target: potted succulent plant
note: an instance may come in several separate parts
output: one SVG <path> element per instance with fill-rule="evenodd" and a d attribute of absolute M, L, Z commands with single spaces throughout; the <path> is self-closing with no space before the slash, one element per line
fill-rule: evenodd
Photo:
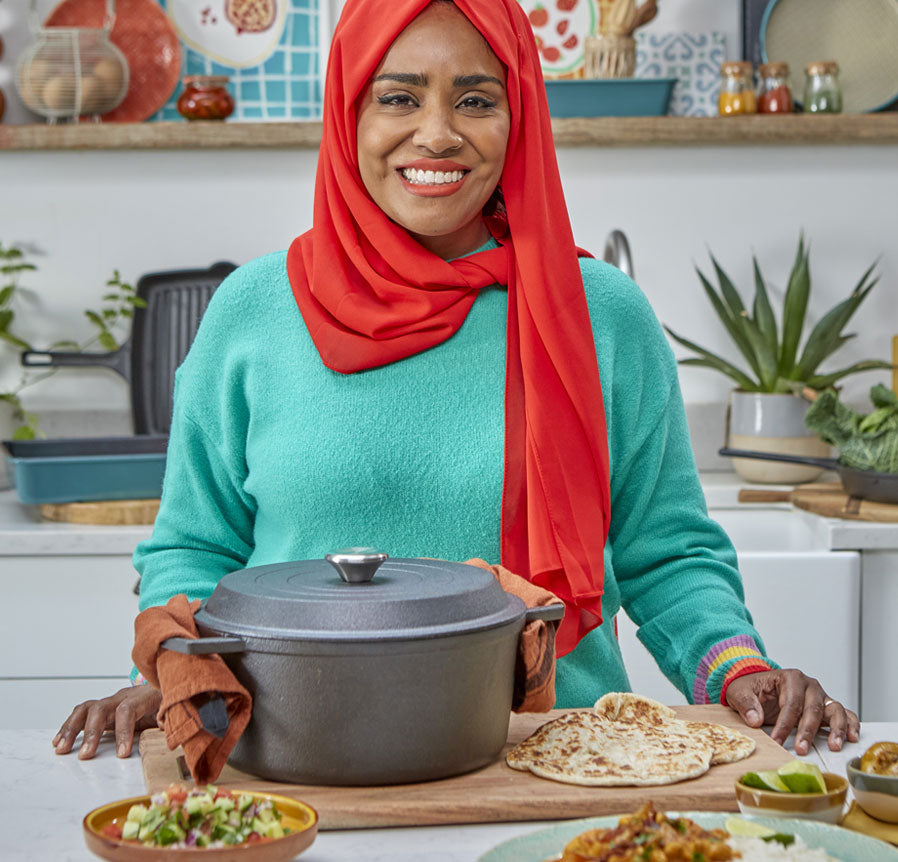
<path fill-rule="evenodd" d="M 843 331 L 851 317 L 879 280 L 873 274 L 875 263 L 865 271 L 849 296 L 823 315 L 803 341 L 811 288 L 808 246 L 801 235 L 779 315 L 775 313 L 757 258 L 753 257 L 755 292 L 750 308 L 745 305 L 738 290 L 712 254 L 711 259 L 716 274 L 717 288 L 696 268 L 703 287 L 725 329 L 746 362 L 745 369 L 664 327 L 674 340 L 698 355 L 679 360 L 682 365 L 712 368 L 735 381 L 728 409 L 727 443 L 730 447 L 793 454 L 828 455 L 828 445 L 806 427 L 804 419 L 809 403 L 801 394 L 805 390 L 821 391 L 837 385 L 844 378 L 855 373 L 893 367 L 886 361 L 864 360 L 836 370 L 825 371 L 819 366 L 854 336 Z M 744 479 L 761 482 L 807 482 L 817 477 L 821 471 L 816 468 L 760 460 L 734 459 L 734 467 Z"/>

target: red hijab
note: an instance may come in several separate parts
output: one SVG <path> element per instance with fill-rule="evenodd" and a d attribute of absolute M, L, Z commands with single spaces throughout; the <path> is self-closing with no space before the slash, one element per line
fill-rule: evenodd
<path fill-rule="evenodd" d="M 504 245 L 449 262 L 428 251 L 380 210 L 364 188 L 358 167 L 355 102 L 396 36 L 428 5 L 428 0 L 348 0 L 334 34 L 327 70 L 312 229 L 290 244 L 286 269 L 298 305 L 325 366 L 346 374 L 394 362 L 444 342 L 460 328 L 480 289 L 497 283 L 508 287 L 504 481 L 501 524 L 501 564 L 561 597 L 568 606 L 555 643 L 559 656 L 571 651 L 586 633 L 601 623 L 605 544 L 610 516 L 609 463 L 605 417 L 592 331 L 575 247 L 561 187 L 540 63 L 528 18 L 516 0 L 455 0 L 456 7 L 472 22 L 507 69 L 506 91 L 512 120 L 501 183 L 507 219 L 502 230 L 490 225 Z"/>

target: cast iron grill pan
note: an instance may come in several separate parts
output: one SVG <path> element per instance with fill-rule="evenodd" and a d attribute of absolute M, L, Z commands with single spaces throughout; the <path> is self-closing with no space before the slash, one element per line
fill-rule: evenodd
<path fill-rule="evenodd" d="M 175 370 L 186 356 L 207 305 L 216 288 L 236 266 L 229 262 L 219 262 L 206 269 L 190 269 L 147 273 L 137 282 L 137 295 L 146 302 L 146 307 L 134 309 L 130 338 L 115 351 L 100 353 L 25 351 L 21 357 L 22 365 L 48 367 L 99 366 L 111 368 L 130 382 L 132 418 L 136 435 L 167 435 L 170 429 Z"/>

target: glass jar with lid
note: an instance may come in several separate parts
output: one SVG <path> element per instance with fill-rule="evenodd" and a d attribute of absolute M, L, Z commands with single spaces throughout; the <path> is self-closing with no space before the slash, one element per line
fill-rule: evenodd
<path fill-rule="evenodd" d="M 178 112 L 188 120 L 223 120 L 234 111 L 234 100 L 227 88 L 229 77 L 216 75 L 190 75 L 183 78 L 184 88 L 176 103 Z"/>
<path fill-rule="evenodd" d="M 791 113 L 794 107 L 791 93 L 787 81 L 789 73 L 788 63 L 783 62 L 771 62 L 758 65 L 759 80 L 757 113 L 771 114 L 776 113 Z"/>
<path fill-rule="evenodd" d="M 718 100 L 718 112 L 720 116 L 743 114 L 751 114 L 756 112 L 756 99 L 752 79 L 752 63 L 745 61 L 732 61 L 721 64 L 721 82 Z"/>
<path fill-rule="evenodd" d="M 837 63 L 833 61 L 819 61 L 806 64 L 806 78 L 803 109 L 809 113 L 840 113 L 842 109 L 842 94 L 838 76 L 839 69 Z"/>

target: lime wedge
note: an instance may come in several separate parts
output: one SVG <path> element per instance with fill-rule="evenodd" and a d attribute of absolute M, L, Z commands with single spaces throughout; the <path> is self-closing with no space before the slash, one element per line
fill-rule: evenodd
<path fill-rule="evenodd" d="M 756 837 L 764 839 L 772 836 L 776 834 L 775 830 L 753 821 L 734 816 L 727 818 L 724 825 L 726 830 L 730 835 L 740 837 Z"/>
<path fill-rule="evenodd" d="M 740 779 L 740 783 L 746 786 L 770 791 L 785 792 L 790 792 L 790 789 L 776 771 L 763 771 L 761 772 L 750 772 L 743 775 Z"/>
<path fill-rule="evenodd" d="M 822 772 L 815 764 L 799 760 L 794 760 L 777 769 L 777 773 L 790 792 L 797 793 L 826 793 L 826 787 Z"/>

